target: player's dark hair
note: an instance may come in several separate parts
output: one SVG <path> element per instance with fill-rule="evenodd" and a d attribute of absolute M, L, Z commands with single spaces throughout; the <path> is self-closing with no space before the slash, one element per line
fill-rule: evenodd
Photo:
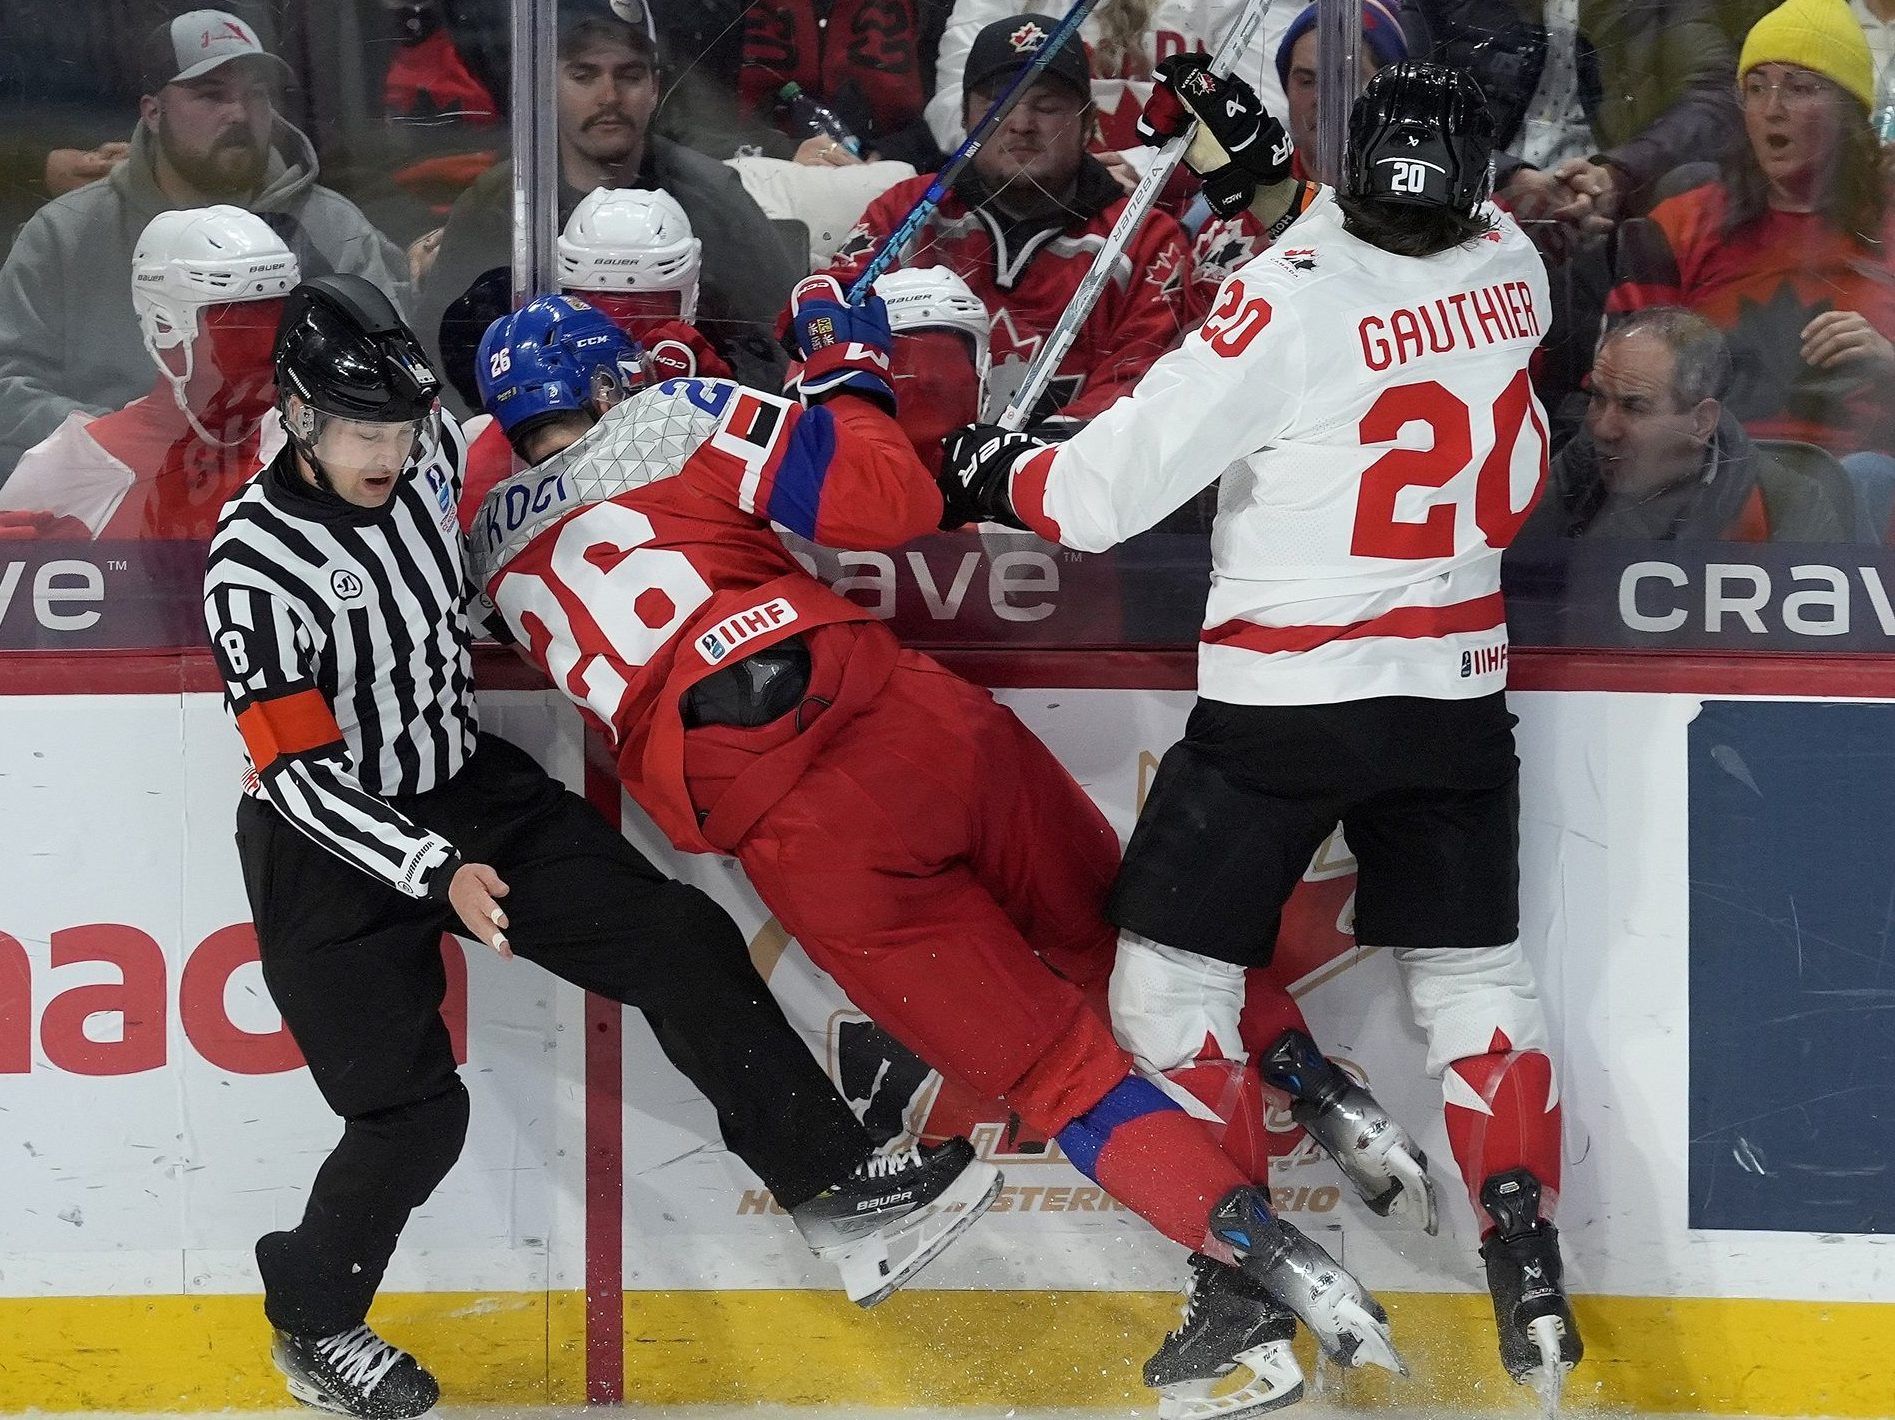
<path fill-rule="evenodd" d="M 1495 228 L 1492 217 L 1477 208 L 1471 215 L 1448 208 L 1389 202 L 1370 197 L 1356 196 L 1338 191 L 1335 198 L 1344 217 L 1344 229 L 1359 239 L 1391 254 L 1412 257 L 1428 257 L 1474 240 Z"/>

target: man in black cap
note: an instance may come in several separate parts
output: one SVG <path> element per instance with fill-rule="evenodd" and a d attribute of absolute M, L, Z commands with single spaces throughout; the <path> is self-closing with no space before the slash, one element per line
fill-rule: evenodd
<path fill-rule="evenodd" d="M 1088 59 L 1077 35 L 1069 37 L 954 183 L 953 188 L 897 259 L 904 266 L 949 265 L 984 300 L 993 318 L 988 410 L 996 415 L 1020 383 L 1027 365 L 1066 307 L 1124 206 L 1125 194 L 1101 163 L 1086 151 L 1094 126 Z M 1109 284 L 1062 362 L 1035 416 L 1082 422 L 1127 392 L 1150 363 L 1178 340 L 1185 325 L 1186 239 L 1173 219 L 1156 211 L 1143 219 Z M 1025 14 L 994 21 L 976 36 L 967 60 L 962 122 L 970 130 L 1050 37 L 1059 22 L 1045 15 Z M 847 286 L 911 209 L 933 178 L 924 176 L 896 185 L 871 204 L 827 268 Z"/>
<path fill-rule="evenodd" d="M 780 386 L 784 360 L 768 326 L 800 274 L 733 169 L 650 132 L 662 89 L 659 60 L 645 11 L 639 0 L 564 0 L 559 9 L 558 83 L 559 227 L 588 193 L 600 187 L 662 189 L 679 201 L 704 247 L 699 326 L 740 379 L 769 388 Z M 502 162 L 486 173 L 454 204 L 418 302 L 417 331 L 469 411 L 480 408 L 473 367 L 474 353 L 490 322 L 509 310 L 509 268 L 512 238 L 512 164 Z"/>

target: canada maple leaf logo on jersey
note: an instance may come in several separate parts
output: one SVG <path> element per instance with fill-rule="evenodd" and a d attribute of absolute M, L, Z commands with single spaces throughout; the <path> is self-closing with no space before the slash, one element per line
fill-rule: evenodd
<path fill-rule="evenodd" d="M 1292 248 L 1276 252 L 1276 258 L 1279 263 L 1289 269 L 1297 271 L 1313 271 L 1317 265 L 1315 248 Z"/>
<path fill-rule="evenodd" d="M 1046 31 L 1036 22 L 1028 21 L 1008 35 L 1008 43 L 1016 53 L 1029 54 L 1037 51 L 1044 43 L 1047 37 Z"/>

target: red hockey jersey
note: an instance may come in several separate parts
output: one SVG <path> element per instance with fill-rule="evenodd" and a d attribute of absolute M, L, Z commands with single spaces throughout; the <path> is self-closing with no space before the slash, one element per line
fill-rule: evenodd
<path fill-rule="evenodd" d="M 611 738 L 622 781 L 677 847 L 685 851 L 727 851 L 769 803 L 790 787 L 810 752 L 874 694 L 893 668 L 897 643 L 872 614 L 824 587 L 783 547 L 772 522 L 817 542 L 854 548 L 895 545 L 935 528 L 941 515 L 940 495 L 898 426 L 871 403 L 846 395 L 811 409 L 719 379 L 674 379 L 642 392 L 606 415 L 584 438 L 546 463 L 503 480 L 482 503 L 469 538 L 469 568 L 526 654 Z M 812 657 L 811 691 L 826 703 L 806 732 L 756 760 L 721 796 L 749 806 L 742 815 L 694 802 L 685 782 L 681 698 L 691 685 L 731 662 L 793 635 L 804 636 Z"/>
<path fill-rule="evenodd" d="M 1018 387 L 1028 364 L 1067 307 L 1124 206 L 1125 197 L 1101 167 L 1087 159 L 1076 200 L 1083 215 L 1063 227 L 1012 236 L 986 207 L 968 205 L 969 179 L 964 175 L 903 251 L 898 266 L 950 266 L 986 304 L 992 323 L 990 343 L 992 366 L 985 409 L 996 417 Z M 1156 358 L 1174 346 L 1192 322 L 1188 307 L 1189 251 L 1181 228 L 1168 215 L 1150 213 L 1121 255 L 1111 279 L 1054 375 L 1050 388 L 1053 404 L 1067 417 L 1088 420 L 1130 390 Z M 872 202 L 827 267 L 847 287 L 932 181 L 926 174 L 898 184 Z"/>

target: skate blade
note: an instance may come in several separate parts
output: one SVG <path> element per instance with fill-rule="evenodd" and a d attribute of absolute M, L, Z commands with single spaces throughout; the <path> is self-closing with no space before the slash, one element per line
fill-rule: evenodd
<path fill-rule="evenodd" d="M 1159 1420 L 1243 1420 L 1288 1407 L 1302 1400 L 1304 1393 L 1303 1375 L 1287 1342 L 1269 1342 L 1237 1355 L 1232 1372 L 1220 1378 L 1177 1383 L 1160 1389 Z"/>
<path fill-rule="evenodd" d="M 1566 1329 L 1558 1316 L 1537 1317 L 1528 1323 L 1528 1330 L 1540 1353 L 1540 1364 L 1520 1377 L 1521 1382 L 1530 1386 L 1538 1395 L 1543 1415 L 1550 1417 L 1558 1413 L 1566 1374 L 1572 1367 L 1562 1359 L 1562 1345 Z"/>
<path fill-rule="evenodd" d="M 973 1224 L 996 1200 L 1005 1180 L 999 1169 L 978 1160 L 968 1166 L 932 1204 L 902 1220 L 891 1230 L 876 1232 L 849 1244 L 817 1251 L 819 1256 L 839 1267 L 848 1299 L 864 1309 L 875 1306 L 908 1282 Z M 897 1261 L 891 1255 L 891 1243 L 895 1253 L 902 1254 L 906 1244 L 915 1246 Z"/>
<path fill-rule="evenodd" d="M 330 1413 L 353 1416 L 357 1413 L 318 1386 L 286 1375 L 287 1388 L 292 1398 L 305 1407 Z M 427 1411 L 421 1412 L 411 1420 L 424 1420 L 435 1413 L 434 1407 L 430 1407 Z"/>
<path fill-rule="evenodd" d="M 1439 1223 L 1437 1200 L 1433 1182 L 1422 1165 L 1405 1149 L 1398 1146 L 1390 1151 L 1386 1161 L 1391 1172 L 1401 1185 L 1399 1192 L 1391 1201 L 1388 1216 L 1405 1225 L 1418 1228 L 1429 1236 L 1437 1236 Z"/>
<path fill-rule="evenodd" d="M 1318 1342 L 1344 1368 L 1357 1368 L 1367 1365 L 1379 1366 L 1405 1379 L 1410 1374 L 1394 1345 L 1386 1322 L 1379 1320 L 1360 1304 L 1352 1300 L 1345 1300 L 1337 1306 L 1338 1338 L 1356 1342 L 1353 1352 L 1346 1354 L 1325 1335 L 1317 1331 Z"/>

